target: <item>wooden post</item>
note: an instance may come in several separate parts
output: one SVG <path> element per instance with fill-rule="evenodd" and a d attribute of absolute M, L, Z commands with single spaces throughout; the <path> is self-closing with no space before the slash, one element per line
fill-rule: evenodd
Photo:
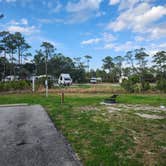
<path fill-rule="evenodd" d="M 65 103 L 64 102 L 64 91 L 62 91 L 61 94 L 61 104 Z"/>

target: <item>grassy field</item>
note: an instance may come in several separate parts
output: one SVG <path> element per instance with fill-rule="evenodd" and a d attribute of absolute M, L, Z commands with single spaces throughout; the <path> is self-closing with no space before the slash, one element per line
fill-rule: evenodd
<path fill-rule="evenodd" d="M 91 94 L 94 93 L 92 94 L 99 93 L 123 93 L 125 92 L 123 88 L 118 84 L 104 83 L 100 84 L 73 84 L 72 86 L 63 88 L 64 91 L 68 93 L 87 93 Z M 50 93 L 58 93 L 62 90 L 61 89 L 58 85 L 50 89 L 49 90 Z M 44 92 L 45 90 L 45 88 L 41 88 L 37 91 L 40 92 Z"/>
<path fill-rule="evenodd" d="M 61 131 L 71 144 L 76 153 L 85 166 L 92 166 L 131 165 L 151 165 L 149 166 L 158 165 L 165 165 L 166 161 L 166 111 L 162 110 L 159 106 L 162 105 L 166 106 L 166 95 L 159 95 L 161 96 L 153 95 L 120 95 L 118 98 L 118 104 L 111 106 L 107 106 L 99 104 L 109 95 L 97 94 L 68 94 L 65 98 L 65 104 L 60 104 L 60 96 L 56 95 L 51 95 L 47 98 L 41 95 L 35 95 L 27 94 L 21 95 L 0 95 L 0 104 L 19 103 L 40 104 L 44 106 L 57 128 Z M 138 114 L 143 114 L 153 115 L 153 117 L 161 117 L 159 118 L 146 118 L 138 116 Z"/>

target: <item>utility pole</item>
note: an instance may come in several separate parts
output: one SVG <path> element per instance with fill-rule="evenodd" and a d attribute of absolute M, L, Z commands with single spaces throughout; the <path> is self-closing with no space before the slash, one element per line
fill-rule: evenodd
<path fill-rule="evenodd" d="M 48 63 L 47 63 L 49 56 L 50 58 L 53 53 L 54 53 L 54 49 L 55 50 L 53 45 L 48 42 L 43 42 L 41 46 L 42 47 L 44 48 L 45 58 L 45 76 L 46 74 L 45 84 L 46 92 L 45 90 L 46 96 L 47 98 L 48 96 L 48 68 L 47 67 Z"/>
<path fill-rule="evenodd" d="M 45 72 L 46 78 L 45 82 L 46 92 L 46 97 L 48 97 L 48 76 L 47 67 L 47 63 L 48 55 L 46 55 L 45 60 Z M 46 54 L 47 54 L 47 53 L 46 52 Z"/>
<path fill-rule="evenodd" d="M 34 94 L 35 90 L 35 75 L 33 75 L 32 78 L 32 91 Z"/>

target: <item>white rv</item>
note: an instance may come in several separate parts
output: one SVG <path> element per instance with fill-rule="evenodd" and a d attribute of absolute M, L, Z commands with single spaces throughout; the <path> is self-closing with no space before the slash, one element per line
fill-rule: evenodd
<path fill-rule="evenodd" d="M 59 76 L 58 83 L 60 85 L 64 85 L 67 86 L 65 85 L 70 86 L 72 83 L 72 79 L 70 75 L 71 74 L 62 74 Z"/>

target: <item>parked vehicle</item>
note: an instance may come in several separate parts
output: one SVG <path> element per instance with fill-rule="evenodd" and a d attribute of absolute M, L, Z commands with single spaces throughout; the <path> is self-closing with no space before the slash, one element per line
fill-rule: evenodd
<path fill-rule="evenodd" d="M 71 74 L 63 74 L 63 73 L 59 76 L 58 83 L 59 85 L 70 86 L 72 83 L 72 79 L 70 75 Z"/>
<path fill-rule="evenodd" d="M 11 81 L 14 81 L 19 80 L 19 76 L 9 75 L 4 78 L 6 79 L 1 80 L 5 82 Z"/>
<path fill-rule="evenodd" d="M 96 77 L 92 77 L 90 80 L 90 83 L 94 84 L 99 83 L 103 82 L 102 81 L 102 78 L 101 77 L 97 77 L 96 79 Z"/>
<path fill-rule="evenodd" d="M 94 77 L 93 76 L 90 80 L 90 83 L 95 84 L 97 83 L 97 79 Z"/>

